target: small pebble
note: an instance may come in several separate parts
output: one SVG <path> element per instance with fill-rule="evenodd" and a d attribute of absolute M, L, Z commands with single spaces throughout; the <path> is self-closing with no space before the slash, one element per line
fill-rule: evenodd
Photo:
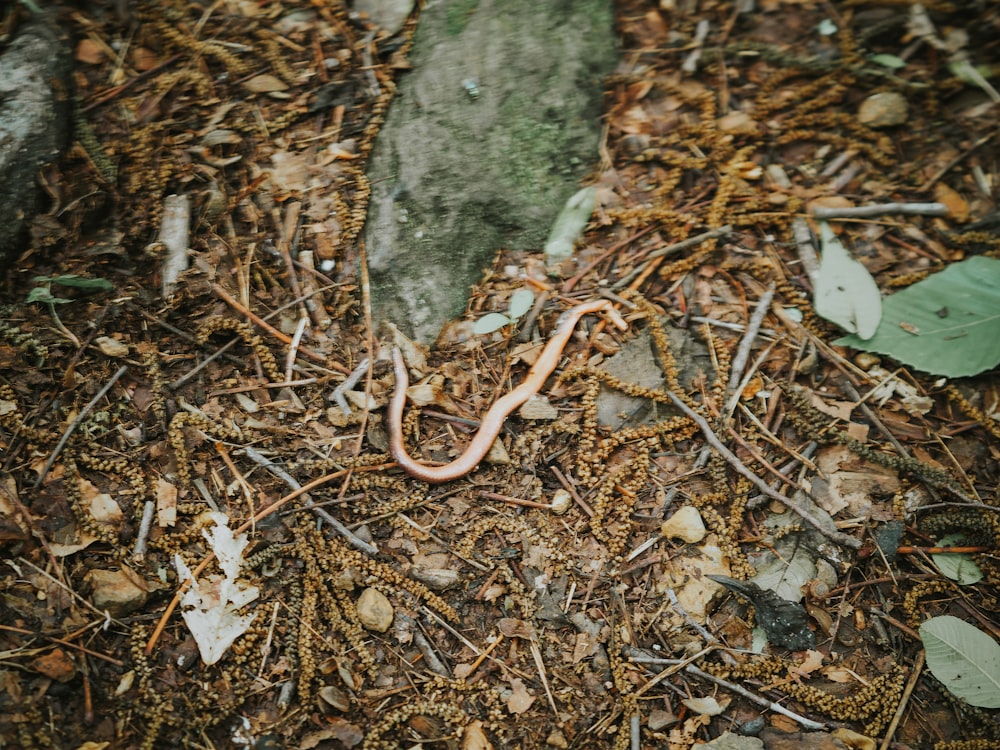
<path fill-rule="evenodd" d="M 365 628 L 372 631 L 383 633 L 387 631 L 393 622 L 394 611 L 390 602 L 381 592 L 374 588 L 366 588 L 362 593 L 356 605 L 358 619 Z"/>
<path fill-rule="evenodd" d="M 678 538 L 688 543 L 698 543 L 706 536 L 706 528 L 698 510 L 692 506 L 683 506 L 661 525 L 661 533 L 668 539 Z"/>
<path fill-rule="evenodd" d="M 551 508 L 552 512 L 558 515 L 564 514 L 572 507 L 573 501 L 571 494 L 564 489 L 554 491 L 551 502 Z"/>
<path fill-rule="evenodd" d="M 901 125 L 908 120 L 908 103 L 902 95 L 894 92 L 880 92 L 869 97 L 861 104 L 858 114 L 858 121 L 862 124 L 872 128 L 883 128 Z"/>

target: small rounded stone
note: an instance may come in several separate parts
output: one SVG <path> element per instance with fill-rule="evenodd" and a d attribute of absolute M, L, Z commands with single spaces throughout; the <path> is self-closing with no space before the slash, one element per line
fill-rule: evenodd
<path fill-rule="evenodd" d="M 552 496 L 551 507 L 552 512 L 558 515 L 564 514 L 572 507 L 573 501 L 572 497 L 569 492 L 564 489 L 559 489 L 554 492 Z"/>
<path fill-rule="evenodd" d="M 858 121 L 862 124 L 872 128 L 883 128 L 901 125 L 908 120 L 908 105 L 906 99 L 901 95 L 895 92 L 880 92 L 869 97 L 861 104 L 858 114 Z"/>
<path fill-rule="evenodd" d="M 386 632 L 392 623 L 394 614 L 393 607 L 387 598 L 381 592 L 374 588 L 366 588 L 359 597 L 356 607 L 359 620 L 364 627 L 369 630 L 382 633 Z"/>
<path fill-rule="evenodd" d="M 698 543 L 706 536 L 706 528 L 698 510 L 692 506 L 684 506 L 679 509 L 667 520 L 661 524 L 661 533 L 668 538 L 678 538 L 689 543 Z"/>

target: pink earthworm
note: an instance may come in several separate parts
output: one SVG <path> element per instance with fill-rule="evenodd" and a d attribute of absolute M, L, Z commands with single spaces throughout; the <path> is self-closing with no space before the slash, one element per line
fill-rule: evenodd
<path fill-rule="evenodd" d="M 597 300 L 574 306 L 562 315 L 553 334 L 523 382 L 507 394 L 497 399 L 482 418 L 477 432 L 462 454 L 445 465 L 429 466 L 418 462 L 407 453 L 403 440 L 402 425 L 408 382 L 408 373 L 401 351 L 395 347 L 392 352 L 395 381 L 395 390 L 388 409 L 389 451 L 394 460 L 409 475 L 432 484 L 443 483 L 462 477 L 474 470 L 486 455 L 499 434 L 507 417 L 541 389 L 547 379 L 555 369 L 577 323 L 584 315 L 604 311 L 615 326 L 624 331 L 626 322 L 608 300 Z"/>

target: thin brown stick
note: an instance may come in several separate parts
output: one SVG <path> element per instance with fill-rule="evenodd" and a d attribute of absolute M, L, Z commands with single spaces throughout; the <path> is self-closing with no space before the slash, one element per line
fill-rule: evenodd
<path fill-rule="evenodd" d="M 331 526 L 338 533 L 345 538 L 350 545 L 361 551 L 371 555 L 377 554 L 379 550 L 377 547 L 363 540 L 352 532 L 337 519 L 314 502 L 309 494 L 304 494 L 303 499 L 306 506 Z M 268 459 L 250 446 L 243 448 L 245 455 L 256 463 L 272 473 L 287 484 L 293 489 L 297 489 L 302 486 L 298 481 L 282 468 Z"/>
<path fill-rule="evenodd" d="M 564 283 L 561 289 L 561 294 L 568 294 L 572 292 L 575 287 L 583 278 L 588 273 L 617 252 L 631 243 L 649 233 L 659 228 L 659 224 L 653 224 L 634 233 L 620 242 L 614 244 L 595 259 L 581 269 L 573 276 Z"/>
<path fill-rule="evenodd" d="M 88 672 L 85 668 L 81 670 L 82 674 L 82 678 L 84 699 L 84 709 L 83 720 L 85 724 L 89 726 L 94 723 L 94 712 L 92 691 Z"/>
<path fill-rule="evenodd" d="M 976 150 L 996 136 L 999 131 L 995 128 L 979 139 L 968 148 L 945 165 L 922 185 L 918 190 L 920 192 L 926 192 L 952 169 L 971 155 Z"/>
<path fill-rule="evenodd" d="M 308 318 L 304 317 L 300 317 L 293 336 L 286 356 L 285 379 L 286 382 L 292 380 L 294 364 L 297 358 L 297 353 L 300 346 L 302 337 L 308 323 Z"/>
<path fill-rule="evenodd" d="M 822 730 L 828 728 L 824 723 L 817 722 L 790 711 L 782 705 L 769 700 L 747 690 L 739 685 L 714 676 L 701 670 L 690 663 L 684 670 L 689 673 L 719 685 L 775 712 L 783 715 L 795 721 L 807 729 Z"/>
<path fill-rule="evenodd" d="M 111 378 L 91 400 L 84 407 L 63 433 L 59 441 L 47 460 L 34 485 L 37 490 L 45 478 L 76 428 L 85 420 L 100 399 L 104 397 L 113 386 L 128 370 L 128 365 L 122 365 Z"/>
<path fill-rule="evenodd" d="M 986 552 L 990 552 L 994 548 L 987 546 L 965 546 L 943 547 L 924 547 L 903 545 L 895 549 L 897 554 L 914 554 L 918 553 L 931 554 L 981 553 Z"/>
<path fill-rule="evenodd" d="M 880 746 L 880 750 L 888 750 L 895 732 L 904 713 L 910 697 L 923 669 L 925 658 L 925 652 L 922 648 L 916 657 L 912 672 L 901 697 L 892 720 L 887 729 L 884 737 Z"/>
<path fill-rule="evenodd" d="M 660 672 L 635 691 L 635 697 L 639 698 L 665 679 L 682 670 L 686 667 L 719 647 L 719 641 L 710 644 L 698 652 L 682 660 L 669 660 L 675 663 Z M 631 660 L 638 661 L 636 658 Z"/>
<path fill-rule="evenodd" d="M 707 421 L 699 415 L 674 393 L 667 390 L 667 395 L 675 405 L 698 425 L 707 441 L 739 474 L 747 479 L 767 496 L 779 501 L 832 541 L 853 549 L 858 549 L 862 546 L 860 540 L 831 528 L 818 517 L 799 503 L 773 489 L 751 471 L 717 438 Z"/>
<path fill-rule="evenodd" d="M 169 58 L 159 65 L 146 71 L 140 73 L 128 81 L 115 87 L 108 92 L 86 105 L 81 107 L 80 111 L 85 113 L 112 100 L 124 92 L 137 83 L 159 73 L 179 60 L 183 58 L 185 53 L 179 53 Z"/>
<path fill-rule="evenodd" d="M 917 642 L 923 642 L 918 632 L 914 630 L 904 623 L 876 608 L 871 608 L 871 613 L 876 615 L 881 619 L 892 625 L 908 636 L 913 640 Z"/>
<path fill-rule="evenodd" d="M 301 201 L 288 201 L 284 217 L 279 217 L 276 210 L 273 215 L 279 234 L 277 249 L 285 264 L 288 283 L 293 295 L 300 300 L 299 305 L 300 317 L 308 317 L 309 315 L 302 289 L 291 254 L 291 247 L 300 215 Z"/>
<path fill-rule="evenodd" d="M 19 563 L 29 566 L 39 574 L 46 578 L 65 591 L 80 604 L 91 611 L 104 621 L 111 621 L 117 624 L 121 624 L 117 619 L 111 618 L 108 612 L 99 609 L 87 599 L 79 594 L 74 589 L 45 570 L 23 557 L 17 557 Z"/>
<path fill-rule="evenodd" d="M 770 463 L 762 456 L 749 444 L 744 439 L 731 425 L 727 425 L 727 431 L 732 438 L 745 450 L 750 454 L 752 458 L 766 470 L 793 489 L 799 489 L 798 485 Z"/>
<path fill-rule="evenodd" d="M 365 242 L 362 240 L 358 245 L 363 316 L 365 327 L 365 340 L 367 351 L 367 360 L 371 363 L 376 361 L 376 347 L 371 302 L 370 276 Z M 361 411 L 361 416 L 358 436 L 352 451 L 353 455 L 356 459 L 363 450 L 370 414 L 370 406 L 372 398 L 372 388 L 374 380 L 373 367 L 369 366 L 365 374 L 364 407 Z M 350 474 L 348 474 L 339 493 L 340 498 L 346 496 L 350 485 Z"/>
<path fill-rule="evenodd" d="M 536 638 L 532 637 L 529 641 L 530 650 L 541 682 L 554 717 L 558 720 L 559 714 L 549 684 L 542 655 L 538 644 Z"/>
<path fill-rule="evenodd" d="M 422 607 L 421 611 L 436 622 L 453 636 L 467 647 L 478 656 L 485 653 L 489 659 L 505 672 L 509 672 L 525 680 L 532 680 L 532 676 L 514 667 L 495 657 L 488 655 L 492 648 L 487 649 L 485 652 L 479 648 L 449 623 L 432 610 L 427 607 Z"/>
<path fill-rule="evenodd" d="M 186 579 L 178 588 L 174 596 L 158 622 L 144 649 L 146 655 L 150 654 L 161 636 L 173 612 L 179 604 L 182 597 L 191 584 L 215 558 L 215 554 L 210 552 L 191 572 L 191 578 Z M 254 524 L 267 517 L 292 500 L 328 482 L 346 475 L 352 470 L 341 470 L 336 472 L 320 477 L 279 499 L 264 509 L 233 531 L 234 535 L 245 532 Z M 389 467 L 388 465 L 380 464 L 369 466 L 357 467 L 353 470 L 362 471 L 381 470 Z"/>
<path fill-rule="evenodd" d="M 707 240 L 724 236 L 732 233 L 733 229 L 732 225 L 726 225 L 703 233 L 649 253 L 640 265 L 632 271 L 611 285 L 611 289 L 617 291 L 628 286 L 631 281 L 640 275 L 651 262 L 666 256 L 697 245 Z"/>
<path fill-rule="evenodd" d="M 510 504 L 524 507 L 551 510 L 553 506 L 551 503 L 542 503 L 492 492 L 482 490 L 477 494 L 481 497 L 496 500 Z"/>
<path fill-rule="evenodd" d="M 470 666 L 466 675 L 466 681 L 470 678 L 475 671 L 503 641 L 505 637 L 503 633 L 499 631 L 497 638 L 490 644 L 486 650 L 480 653 L 476 659 Z"/>
<path fill-rule="evenodd" d="M 0 624 L 0 630 L 2 630 L 35 637 L 40 637 L 44 639 L 79 651 L 92 657 L 97 658 L 120 667 L 124 667 L 124 662 L 113 658 L 104 654 L 92 650 L 68 640 L 45 634 L 41 632 L 26 629 L 8 625 Z"/>
<path fill-rule="evenodd" d="M 219 285 L 212 283 L 211 290 L 224 301 L 255 324 L 286 345 L 290 345 L 292 341 L 291 337 L 276 329 L 243 305 Z M 329 359 L 325 356 L 301 345 L 298 352 L 314 361 L 326 364 Z"/>

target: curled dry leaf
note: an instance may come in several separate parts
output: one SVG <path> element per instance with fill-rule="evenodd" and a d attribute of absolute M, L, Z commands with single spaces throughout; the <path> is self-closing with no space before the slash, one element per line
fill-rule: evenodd
<path fill-rule="evenodd" d="M 61 648 L 57 648 L 38 657 L 31 661 L 31 667 L 36 671 L 57 682 L 65 684 L 72 680 L 76 675 L 76 667 L 73 660 L 66 651 Z"/>
<path fill-rule="evenodd" d="M 715 698 L 707 695 L 706 697 L 685 699 L 681 702 L 688 708 L 698 714 L 705 716 L 716 716 L 721 714 L 730 703 L 730 699 L 724 699 L 720 701 Z"/>
<path fill-rule="evenodd" d="M 484 729 L 482 721 L 474 720 L 464 728 L 462 738 L 462 750 L 493 750 L 493 746 L 489 740 Z"/>
<path fill-rule="evenodd" d="M 534 702 L 536 698 L 529 693 L 523 681 L 518 678 L 511 678 L 511 685 L 512 691 L 507 700 L 507 707 L 510 712 L 516 714 L 521 714 L 528 710 Z"/>
<path fill-rule="evenodd" d="M 533 627 L 525 621 L 513 618 L 502 618 L 498 623 L 498 628 L 505 637 L 512 638 L 523 638 L 528 640 L 532 640 L 536 637 Z"/>

